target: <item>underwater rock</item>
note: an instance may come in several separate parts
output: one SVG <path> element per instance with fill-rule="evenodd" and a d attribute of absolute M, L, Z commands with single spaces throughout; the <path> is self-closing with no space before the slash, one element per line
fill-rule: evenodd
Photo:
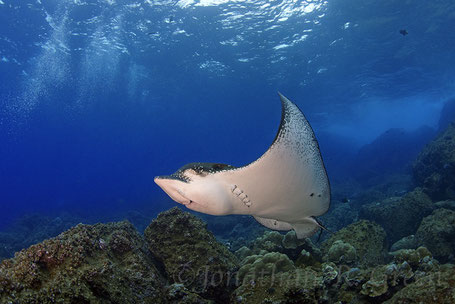
<path fill-rule="evenodd" d="M 395 293 L 416 281 L 425 278 L 430 279 L 435 278 L 440 269 L 439 263 L 433 259 L 430 252 L 424 246 L 417 249 L 405 250 L 390 253 L 391 262 L 385 265 L 359 268 L 345 265 L 337 265 L 331 262 L 323 263 L 318 266 L 305 267 L 283 268 L 278 272 L 264 271 L 260 272 L 262 268 L 255 269 L 254 276 L 244 276 L 240 286 L 235 291 L 232 298 L 232 303 L 381 303 L 393 297 Z M 250 265 L 260 258 L 251 256 L 248 265 Z M 422 303 L 432 303 L 427 301 Z"/>
<path fill-rule="evenodd" d="M 182 284 L 190 291 L 198 294 L 204 298 L 212 299 L 216 302 L 225 302 L 229 297 L 229 293 L 234 280 L 235 271 L 238 266 L 238 260 L 226 247 L 217 242 L 213 234 L 206 229 L 206 224 L 201 220 L 193 215 L 175 207 L 167 211 L 160 213 L 145 230 L 145 237 L 148 242 L 149 251 L 163 264 L 167 274 L 172 282 Z"/>
<path fill-rule="evenodd" d="M 80 224 L 56 237 L 32 246 L 17 253 L 13 259 L 4 260 L 0 265 L 0 303 L 38 303 L 42 304 L 53 303 L 154 303 L 163 298 L 164 279 L 155 266 L 155 262 L 145 248 L 145 242 L 130 223 L 125 222 L 107 224 L 85 225 Z"/>
<path fill-rule="evenodd" d="M 243 260 L 248 256 L 253 255 L 253 253 L 251 249 L 245 246 L 243 246 L 234 252 L 235 256 L 241 261 Z"/>
<path fill-rule="evenodd" d="M 238 279 L 242 282 L 248 282 L 256 280 L 258 278 L 266 276 L 273 276 L 278 273 L 287 272 L 295 269 L 294 263 L 289 259 L 287 255 L 276 252 L 270 252 L 263 255 L 255 255 L 249 256 L 241 262 L 241 266 L 238 272 Z"/>
<path fill-rule="evenodd" d="M 263 304 L 264 303 L 321 303 L 327 300 L 323 290 L 324 285 L 322 273 L 310 267 L 304 268 L 296 268 L 286 272 L 281 272 L 274 275 L 266 275 L 250 281 L 246 281 L 236 289 L 232 297 L 231 303 Z"/>
<path fill-rule="evenodd" d="M 336 264 L 342 264 L 349 265 L 354 263 L 357 259 L 357 255 L 356 250 L 353 246 L 348 243 L 346 243 L 341 240 L 336 240 L 331 246 L 328 251 L 326 256 L 324 257 L 327 261 L 332 262 Z"/>
<path fill-rule="evenodd" d="M 431 214 L 423 219 L 416 233 L 416 238 L 418 243 L 428 248 L 435 258 L 442 262 L 446 261 L 455 254 L 455 211 L 441 208 L 436 210 Z"/>
<path fill-rule="evenodd" d="M 182 284 L 175 283 L 170 285 L 166 289 L 166 299 L 165 303 L 176 304 L 209 304 L 214 302 L 209 300 L 204 299 L 197 294 L 190 291 Z"/>
<path fill-rule="evenodd" d="M 391 246 L 390 251 L 396 251 L 402 249 L 416 249 L 418 246 L 417 239 L 416 241 L 415 235 L 411 235 L 404 237 L 396 242 Z"/>
<path fill-rule="evenodd" d="M 455 201 L 453 200 L 447 200 L 443 201 L 440 201 L 434 204 L 438 208 L 442 208 L 449 209 L 453 211 L 455 211 Z"/>
<path fill-rule="evenodd" d="M 241 260 L 250 255 L 262 255 L 268 252 L 277 252 L 285 254 L 293 261 L 299 264 L 305 263 L 307 265 L 311 265 L 322 261 L 322 255 L 320 249 L 316 246 L 313 243 L 310 238 L 298 239 L 297 238 L 295 231 L 291 230 L 284 234 L 274 231 L 267 231 L 253 242 L 249 247 L 243 247 L 236 251 L 236 256 Z"/>
<path fill-rule="evenodd" d="M 420 277 L 416 278 L 415 282 L 409 283 L 403 288 L 393 295 L 389 300 L 383 303 L 393 304 L 396 303 L 398 304 L 403 303 L 455 303 L 455 266 L 448 264 L 440 268 L 440 270 L 436 272 L 432 272 Z"/>
<path fill-rule="evenodd" d="M 393 259 L 396 263 L 400 263 L 407 262 L 411 267 L 416 268 L 422 263 L 426 261 L 425 259 L 427 256 L 430 260 L 432 257 L 432 255 L 430 251 L 426 248 L 421 246 L 422 247 L 420 247 L 416 249 L 403 249 L 389 253 L 393 258 Z"/>
<path fill-rule="evenodd" d="M 283 250 L 282 252 L 289 256 L 292 260 L 296 260 L 302 258 L 302 252 L 304 252 L 304 256 L 310 255 L 313 260 L 313 262 L 322 260 L 322 255 L 320 249 L 312 242 L 310 238 L 298 239 L 296 234 L 294 230 L 291 230 L 286 233 L 282 239 L 282 244 Z"/>
<path fill-rule="evenodd" d="M 386 253 L 386 234 L 382 227 L 375 223 L 365 220 L 361 220 L 346 227 L 340 230 L 333 235 L 326 241 L 323 244 L 321 248 L 326 260 L 328 260 L 327 256 L 334 243 L 339 240 L 349 244 L 356 249 L 358 260 L 358 265 L 377 265 L 383 263 Z"/>
<path fill-rule="evenodd" d="M 420 188 L 417 188 L 400 198 L 391 198 L 384 200 L 379 203 L 374 203 L 362 206 L 360 213 L 361 218 L 376 222 L 382 226 L 387 233 L 387 237 L 390 243 L 394 243 L 404 237 L 415 233 L 420 224 L 421 220 L 428 215 L 434 210 L 434 206 L 431 200 Z"/>
<path fill-rule="evenodd" d="M 432 199 L 437 200 L 455 199 L 455 123 L 451 123 L 444 132 L 438 135 L 436 139 L 426 145 L 417 158 L 413 165 L 413 175 L 416 182 Z"/>
<path fill-rule="evenodd" d="M 263 233 L 263 235 L 256 239 L 254 242 L 253 248 L 261 250 L 265 250 L 269 252 L 273 252 L 278 251 L 282 248 L 282 242 L 284 237 L 283 234 L 282 234 L 277 231 L 267 231 Z"/>

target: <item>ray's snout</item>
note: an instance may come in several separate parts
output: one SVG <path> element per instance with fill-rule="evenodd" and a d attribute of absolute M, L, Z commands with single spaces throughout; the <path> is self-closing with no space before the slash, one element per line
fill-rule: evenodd
<path fill-rule="evenodd" d="M 180 181 L 174 179 L 166 178 L 166 176 L 158 176 L 154 178 L 154 182 L 164 191 L 175 201 L 181 204 L 187 205 L 190 201 L 183 195 L 183 191 L 180 189 L 179 185 Z"/>
<path fill-rule="evenodd" d="M 163 187 L 165 183 L 164 181 L 165 179 L 160 176 L 156 176 L 154 179 L 154 182 L 160 187 L 164 189 Z"/>

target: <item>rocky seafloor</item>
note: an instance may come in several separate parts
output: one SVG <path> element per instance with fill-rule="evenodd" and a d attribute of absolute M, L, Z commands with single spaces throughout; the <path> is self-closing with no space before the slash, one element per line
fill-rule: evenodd
<path fill-rule="evenodd" d="M 325 232 L 319 241 L 317 236 L 309 239 L 298 240 L 294 232 L 281 233 L 260 228 L 245 217 L 237 217 L 235 228 L 222 222 L 211 227 L 230 232 L 216 238 L 201 219 L 176 207 L 159 214 L 141 234 L 127 221 L 104 224 L 86 225 L 80 224 L 56 236 L 17 252 L 13 258 L 3 260 L 0 264 L 0 303 L 253 303 L 455 303 L 455 124 L 451 125 L 422 150 L 412 166 L 415 187 L 406 193 L 374 199 L 378 195 L 364 195 L 362 204 L 335 202 L 330 211 L 322 220 L 333 233 Z M 247 239 L 248 234 L 255 236 Z"/>

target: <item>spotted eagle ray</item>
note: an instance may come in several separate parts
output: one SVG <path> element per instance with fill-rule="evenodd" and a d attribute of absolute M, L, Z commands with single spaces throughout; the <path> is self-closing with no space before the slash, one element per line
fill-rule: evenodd
<path fill-rule="evenodd" d="M 174 200 L 192 210 L 212 215 L 222 215 L 235 214 L 252 215 L 260 223 L 270 229 L 284 231 L 294 229 L 298 238 L 308 237 L 312 235 L 322 227 L 314 217 L 324 214 L 328 210 L 330 203 L 330 188 L 328 178 L 314 133 L 309 123 L 299 108 L 291 101 L 279 93 L 282 106 L 282 114 L 279 129 L 271 146 L 259 159 L 243 167 L 235 167 L 230 165 L 215 163 L 191 163 L 184 166 L 171 175 L 165 176 L 158 176 L 153 180 Z"/>

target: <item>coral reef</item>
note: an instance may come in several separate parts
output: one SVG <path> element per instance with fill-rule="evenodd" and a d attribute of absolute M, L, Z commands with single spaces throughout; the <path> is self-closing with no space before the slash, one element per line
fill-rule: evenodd
<path fill-rule="evenodd" d="M 455 211 L 441 208 L 436 210 L 430 215 L 423 219 L 416 233 L 416 238 L 418 243 L 428 248 L 439 261 L 446 261 L 450 258 L 453 258 L 455 251 Z"/>
<path fill-rule="evenodd" d="M 144 234 L 150 251 L 162 264 L 171 281 L 175 283 L 181 283 L 189 290 L 200 295 L 205 298 L 223 302 L 228 298 L 231 286 L 238 264 L 237 258 L 222 245 L 216 241 L 215 237 L 206 228 L 206 224 L 195 216 L 176 207 L 175 207 L 167 211 L 160 213 L 156 219 L 147 227 Z"/>
<path fill-rule="evenodd" d="M 434 210 L 434 206 L 431 200 L 420 188 L 417 188 L 402 197 L 389 198 L 378 203 L 373 203 L 362 206 L 360 213 L 360 217 L 380 224 L 386 232 L 390 244 L 394 243 L 404 237 L 415 233 L 422 219 Z"/>
<path fill-rule="evenodd" d="M 288 257 L 287 255 L 276 252 L 272 252 L 262 255 L 253 255 L 249 256 L 242 261 L 241 266 L 238 272 L 238 279 L 242 282 L 249 282 L 259 277 L 262 277 L 266 275 L 274 275 L 278 273 L 287 272 L 295 269 L 294 264 Z"/>
<path fill-rule="evenodd" d="M 177 304 L 208 304 L 213 303 L 213 301 L 205 299 L 201 297 L 197 294 L 190 291 L 182 284 L 176 283 L 166 286 L 165 299 L 164 303 Z"/>
<path fill-rule="evenodd" d="M 297 239 L 295 231 L 291 230 L 284 234 L 282 234 L 276 231 L 267 231 L 250 244 L 250 247 L 243 246 L 235 252 L 236 256 L 241 260 L 242 260 L 251 255 L 262 255 L 269 252 L 277 252 L 285 254 L 293 261 L 298 264 L 303 263 L 308 265 L 317 263 L 322 260 L 322 256 L 320 250 L 309 238 L 301 239 Z"/>
<path fill-rule="evenodd" d="M 338 266 L 331 262 L 322 264 L 316 267 L 293 267 L 283 268 L 278 272 L 263 271 L 240 282 L 242 284 L 233 292 L 232 303 L 380 303 L 390 299 L 401 290 L 418 282 L 436 277 L 440 269 L 439 263 L 433 259 L 430 252 L 424 246 L 414 250 L 403 250 L 391 253 L 391 263 L 384 265 L 379 265 L 368 268 L 364 267 L 360 268 L 345 266 Z M 411 302 L 416 300 L 410 292 L 407 300 Z M 254 259 L 251 255 L 250 259 Z"/>
<path fill-rule="evenodd" d="M 442 266 L 438 272 L 432 272 L 426 275 L 416 278 L 414 282 L 407 285 L 396 293 L 387 301 L 384 303 L 392 304 L 397 303 L 438 303 L 442 304 L 449 303 L 455 303 L 455 266 L 448 264 L 443 266 Z"/>
<path fill-rule="evenodd" d="M 423 188 L 425 192 L 429 194 L 432 199 L 436 200 L 455 199 L 455 123 L 451 123 L 444 132 L 438 135 L 436 139 L 429 143 L 420 153 L 413 165 L 413 175 L 417 184 Z"/>
<path fill-rule="evenodd" d="M 306 268 L 298 268 L 285 272 L 258 277 L 254 280 L 246 281 L 236 289 L 232 297 L 231 303 L 246 303 L 250 304 L 269 303 L 317 303 L 322 301 L 323 297 L 323 277 L 321 272 L 308 267 Z"/>
<path fill-rule="evenodd" d="M 347 265 L 352 264 L 357 260 L 357 255 L 356 250 L 353 246 L 348 243 L 346 243 L 341 240 L 336 240 L 330 247 L 324 259 L 330 262 L 334 262 L 336 264 L 343 264 Z"/>
<path fill-rule="evenodd" d="M 162 276 L 155 266 L 153 259 L 144 247 L 144 241 L 131 224 L 127 222 L 121 222 L 112 224 L 99 224 L 91 226 L 81 224 L 65 232 L 54 238 L 32 246 L 17 253 L 14 259 L 4 260 L 0 265 L 0 303 L 6 303 L 153 303 L 163 298 L 162 290 L 164 285 L 164 281 Z"/>
<path fill-rule="evenodd" d="M 32 246 L 17 253 L 15 258 L 2 261 L 0 265 L 0 303 L 181 303 L 191 304 L 232 303 L 452 303 L 455 289 L 455 268 L 449 264 L 441 265 L 433 256 L 448 258 L 453 252 L 453 232 L 449 227 L 455 227 L 455 211 L 440 208 L 424 218 L 413 240 L 429 246 L 415 249 L 402 249 L 387 253 L 385 249 L 385 232 L 378 224 L 364 220 L 353 223 L 334 234 L 318 248 L 310 239 L 297 239 L 294 230 L 285 234 L 274 231 L 268 231 L 250 243 L 250 247 L 242 247 L 236 251 L 235 256 L 208 231 L 204 222 L 187 212 L 173 208 L 160 214 L 145 230 L 144 240 L 129 222 L 91 225 L 79 225 L 54 238 Z M 431 297 L 425 292 L 425 288 L 434 293 Z"/>
<path fill-rule="evenodd" d="M 329 252 L 336 241 L 340 240 L 349 245 L 355 248 L 358 265 L 377 265 L 383 263 L 386 252 L 386 232 L 377 224 L 366 220 L 362 220 L 346 227 L 337 232 L 322 244 L 322 251 L 324 254 L 326 260 L 330 260 L 328 256 Z"/>

